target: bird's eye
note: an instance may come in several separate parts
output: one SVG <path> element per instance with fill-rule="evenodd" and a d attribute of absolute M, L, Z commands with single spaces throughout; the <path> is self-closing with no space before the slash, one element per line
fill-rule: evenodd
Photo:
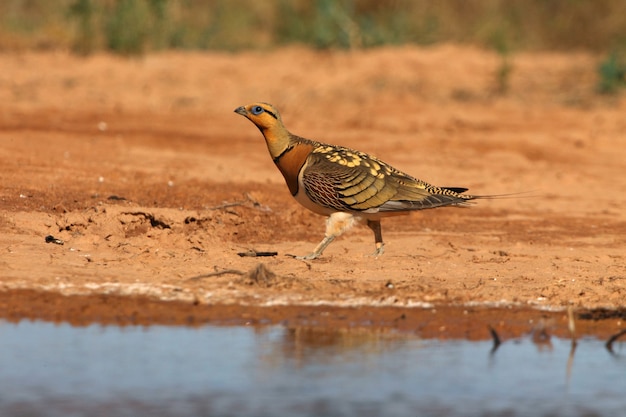
<path fill-rule="evenodd" d="M 254 106 L 251 110 L 251 111 L 254 115 L 258 115 L 262 113 L 265 110 L 260 106 Z"/>

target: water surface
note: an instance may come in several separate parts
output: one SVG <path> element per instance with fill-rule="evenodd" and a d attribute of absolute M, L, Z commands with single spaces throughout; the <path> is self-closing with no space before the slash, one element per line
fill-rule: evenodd
<path fill-rule="evenodd" d="M 423 340 L 413 335 L 379 331 L 270 327 L 264 328 L 204 326 L 196 328 L 159 326 L 141 327 L 92 326 L 75 328 L 67 324 L 22 321 L 18 324 L 0 322 L 0 415 L 5 416 L 206 416 L 416 416 L 626 416 L 626 343 L 616 342 L 613 355 L 604 348 L 604 341 L 582 339 L 571 357 L 571 341 L 557 338 L 535 344 L 530 338 L 507 341 L 491 354 L 492 342 Z"/>

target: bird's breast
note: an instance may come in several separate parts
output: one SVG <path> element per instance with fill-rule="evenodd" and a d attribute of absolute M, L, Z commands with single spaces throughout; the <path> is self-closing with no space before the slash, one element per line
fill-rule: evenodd
<path fill-rule="evenodd" d="M 282 174 L 291 193 L 295 197 L 299 192 L 300 187 L 298 178 L 305 165 L 306 161 L 312 150 L 313 146 L 309 144 L 296 144 L 285 152 L 278 158 L 274 162 Z"/>

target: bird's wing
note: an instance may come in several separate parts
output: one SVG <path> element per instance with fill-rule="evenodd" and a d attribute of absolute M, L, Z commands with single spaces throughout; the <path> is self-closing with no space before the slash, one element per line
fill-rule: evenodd
<path fill-rule="evenodd" d="M 314 202 L 324 207 L 340 211 L 386 212 L 416 210 L 438 207 L 439 206 L 461 204 L 471 198 L 471 196 L 462 196 L 456 191 L 461 189 L 435 187 L 425 182 L 408 175 L 377 159 L 364 153 L 341 147 L 321 144 L 312 151 L 302 172 L 302 180 L 306 194 Z"/>

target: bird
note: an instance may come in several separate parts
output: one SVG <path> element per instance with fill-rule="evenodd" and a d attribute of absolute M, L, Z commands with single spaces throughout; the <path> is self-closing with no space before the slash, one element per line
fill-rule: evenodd
<path fill-rule="evenodd" d="M 373 256 L 377 257 L 385 253 L 380 219 L 391 216 L 404 215 L 413 211 L 448 206 L 467 206 L 471 200 L 494 197 L 462 194 L 469 189 L 458 187 L 437 187 L 403 172 L 375 157 L 357 150 L 307 139 L 293 134 L 287 130 L 276 107 L 263 101 L 237 107 L 234 112 L 247 118 L 258 128 L 263 135 L 272 160 L 282 174 L 292 196 L 303 206 L 313 212 L 327 217 L 325 236 L 310 254 L 295 257 L 306 261 L 319 258 L 331 242 L 358 223 L 364 222 L 374 232 L 375 248 Z"/>

